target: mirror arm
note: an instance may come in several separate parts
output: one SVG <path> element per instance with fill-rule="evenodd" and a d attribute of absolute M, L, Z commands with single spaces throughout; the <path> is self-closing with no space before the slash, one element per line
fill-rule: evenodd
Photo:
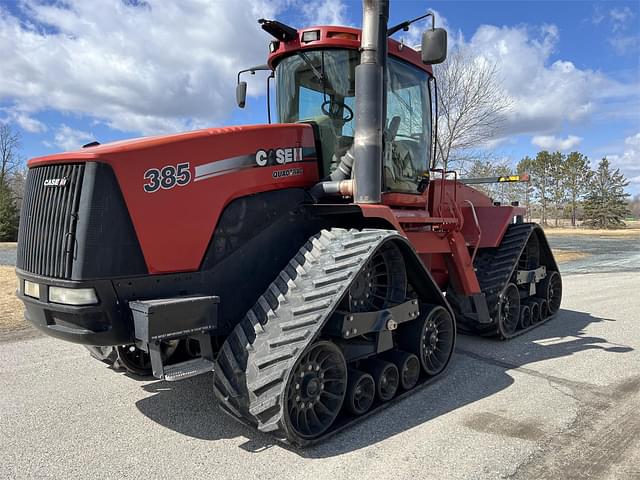
<path fill-rule="evenodd" d="M 434 87 L 434 108 L 435 112 L 433 124 L 433 157 L 431 163 L 432 164 L 431 168 L 434 169 L 436 166 L 437 157 L 438 139 L 438 96 L 437 81 L 435 76 L 429 77 L 432 79 Z"/>
<path fill-rule="evenodd" d="M 248 72 L 249 72 L 253 75 L 257 71 L 265 71 L 269 70 L 269 71 L 273 70 L 268 66 L 269 65 L 263 64 L 239 71 L 237 75 L 237 83 L 240 83 L 240 78 L 241 74 Z"/>
<path fill-rule="evenodd" d="M 414 19 L 403 22 L 392 27 L 387 30 L 387 36 L 391 36 L 400 30 L 407 31 L 410 25 L 418 21 L 431 16 L 432 20 L 432 31 L 435 27 L 435 16 L 433 12 L 428 12 L 427 14 L 414 18 Z"/>
<path fill-rule="evenodd" d="M 275 78 L 274 72 L 272 70 L 272 72 L 267 78 L 267 107 L 268 123 L 271 124 L 271 111 L 270 92 L 270 80 L 274 78 Z"/>

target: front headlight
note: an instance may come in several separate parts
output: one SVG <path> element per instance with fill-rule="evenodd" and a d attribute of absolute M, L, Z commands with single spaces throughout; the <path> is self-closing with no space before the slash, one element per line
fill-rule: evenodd
<path fill-rule="evenodd" d="M 98 303 L 97 295 L 93 288 L 88 288 L 76 289 L 50 286 L 49 289 L 49 301 L 55 303 L 80 306 L 85 305 L 93 305 Z"/>
<path fill-rule="evenodd" d="M 25 296 L 28 296 L 37 299 L 39 299 L 40 295 L 40 285 L 36 283 L 25 280 L 24 283 L 24 288 L 23 292 Z"/>

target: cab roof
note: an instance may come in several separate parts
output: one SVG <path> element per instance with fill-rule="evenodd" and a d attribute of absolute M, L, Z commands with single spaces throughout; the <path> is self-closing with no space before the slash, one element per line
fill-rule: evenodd
<path fill-rule="evenodd" d="M 297 30 L 297 38 L 286 42 L 277 40 L 271 42 L 268 64 L 273 70 L 281 59 L 297 51 L 324 48 L 341 48 L 358 50 L 360 46 L 361 29 L 339 26 L 313 26 Z M 388 42 L 388 54 L 405 61 L 432 75 L 432 67 L 423 63 L 419 52 L 408 46 L 389 37 Z M 304 32 L 318 32 L 320 35 L 306 35 L 319 38 L 317 40 L 303 41 Z"/>

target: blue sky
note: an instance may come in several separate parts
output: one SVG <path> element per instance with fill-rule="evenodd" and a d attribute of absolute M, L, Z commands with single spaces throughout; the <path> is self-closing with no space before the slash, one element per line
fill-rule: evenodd
<path fill-rule="evenodd" d="M 278 18 L 294 26 L 335 23 L 359 26 L 361 15 L 360 1 L 326 0 L 312 3 L 289 0 L 204 1 L 124 0 L 46 2 L 38 0 L 0 0 L 0 56 L 5 59 L 0 67 L 0 121 L 12 121 L 22 132 L 25 158 L 73 148 L 95 139 L 101 142 L 146 135 L 233 124 L 266 122 L 263 77 L 251 81 L 248 108 L 239 111 L 234 106 L 235 73 L 241 68 L 263 62 L 269 37 L 257 27 L 256 17 Z M 532 1 L 466 2 L 391 1 L 391 24 L 433 9 L 449 31 L 451 43 L 469 48 L 476 54 L 499 63 L 506 94 L 513 98 L 512 112 L 501 136 L 490 144 L 498 157 L 514 162 L 543 148 L 582 151 L 595 162 L 605 155 L 633 181 L 629 192 L 640 194 L 640 2 Z M 404 35 L 409 44 L 418 38 L 418 28 Z"/>

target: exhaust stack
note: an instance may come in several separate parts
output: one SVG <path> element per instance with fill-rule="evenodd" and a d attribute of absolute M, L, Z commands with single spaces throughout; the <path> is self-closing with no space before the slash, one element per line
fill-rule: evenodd
<path fill-rule="evenodd" d="M 356 106 L 355 121 L 354 155 L 355 159 L 353 175 L 354 202 L 359 203 L 373 204 L 381 202 L 384 122 L 386 118 L 386 76 L 387 54 L 387 28 L 389 13 L 389 0 L 363 0 L 363 24 L 361 38 L 361 60 L 355 71 Z"/>

